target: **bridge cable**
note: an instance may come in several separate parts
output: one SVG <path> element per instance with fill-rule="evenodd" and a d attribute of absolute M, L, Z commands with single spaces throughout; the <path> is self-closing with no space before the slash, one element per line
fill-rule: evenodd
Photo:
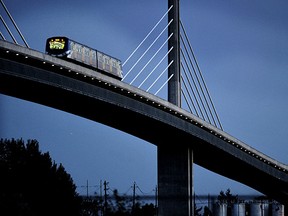
<path fill-rule="evenodd" d="M 188 68 L 189 72 L 190 72 L 190 76 L 192 80 L 196 91 L 201 103 L 206 116 L 209 122 L 210 123 L 211 123 L 210 119 L 204 104 L 200 93 L 199 92 L 197 85 L 195 81 L 195 80 L 191 74 L 191 70 L 189 66 L 188 65 L 187 61 L 182 49 L 180 49 L 182 55 L 187 68 Z M 184 71 L 185 76 L 186 74 L 186 79 L 187 79 L 190 85 L 191 90 L 193 90 L 193 88 L 190 82 L 190 79 L 189 79 L 185 69 L 181 60 L 181 65 Z M 201 112 L 203 119 L 206 120 L 201 108 L 201 107 L 198 102 L 197 102 L 199 109 Z M 195 96 L 194 94 L 195 100 L 197 100 L 196 94 Z"/>
<path fill-rule="evenodd" d="M 173 59 L 168 65 L 161 73 L 154 81 L 146 91 L 148 92 L 154 85 L 164 73 L 164 72 L 168 70 L 168 69 L 172 64 L 174 61 Z"/>
<path fill-rule="evenodd" d="M 186 102 L 191 113 L 193 113 L 193 111 L 189 103 L 188 104 L 188 100 L 186 94 L 183 90 L 182 88 L 181 91 L 181 92 Z M 195 111 L 196 112 L 197 112 L 197 111 L 193 102 L 192 103 L 193 107 Z M 197 116 L 198 117 L 200 116 L 197 115 L 196 113 Z"/>
<path fill-rule="evenodd" d="M 171 34 L 166 40 L 154 54 L 145 65 L 140 71 L 134 78 L 130 83 L 130 85 L 132 84 L 143 71 L 154 58 L 159 52 L 167 42 L 172 36 L 174 34 Z"/>
<path fill-rule="evenodd" d="M 191 102 L 197 116 L 198 118 L 199 116 L 198 112 L 196 108 L 193 100 L 191 100 L 191 95 L 189 91 L 188 92 L 187 87 L 185 81 L 184 81 L 182 76 L 181 75 L 181 79 L 183 83 L 187 93 L 188 93 L 189 99 L 190 97 L 190 102 Z M 182 88 L 181 87 L 181 91 L 186 102 L 188 106 L 191 113 L 193 113 L 193 110 L 192 110 L 189 102 L 187 98 L 186 94 Z"/>
<path fill-rule="evenodd" d="M 196 105 L 197 103 L 197 109 L 195 105 L 193 105 L 195 111 L 197 116 L 203 118 L 205 121 L 205 118 L 203 114 L 202 110 L 200 106 L 194 90 L 195 89 L 191 88 L 191 84 L 189 80 L 189 79 L 185 78 L 188 80 L 188 83 L 190 87 L 192 93 L 195 99 Z M 194 104 L 194 100 L 193 100 L 189 90 L 188 89 L 187 85 L 181 73 L 181 78 L 182 84 L 184 84 L 185 89 L 187 92 L 191 103 Z M 187 77 L 187 72 L 186 74 L 185 69 L 183 66 L 182 60 L 181 63 L 180 61 L 182 70 L 184 70 L 185 77 L 186 75 Z M 189 105 L 189 101 L 186 100 L 187 104 L 188 105 Z M 197 110 L 201 113 L 201 117 L 199 114 Z M 190 108 L 190 112 L 193 113 L 193 112 Z M 183 90 L 181 87 L 181 91 Z"/>
<path fill-rule="evenodd" d="M 171 74 L 170 76 L 163 84 L 158 90 L 158 91 L 155 92 L 155 95 L 157 95 L 160 90 L 168 83 L 173 76 L 175 74 Z"/>
<path fill-rule="evenodd" d="M 183 63 L 181 60 L 180 65 L 181 63 L 181 68 L 183 69 L 185 77 L 188 82 L 190 88 L 194 97 L 199 111 L 200 111 L 201 115 L 201 117 L 205 120 L 206 120 L 203 113 L 200 105 L 197 98 L 189 78 L 188 78 L 186 70 L 183 65 Z M 189 93 L 188 88 L 184 79 L 181 73 L 181 79 L 187 92 Z M 189 97 L 191 102 L 193 103 L 193 100 L 191 96 Z M 195 82 L 193 78 L 192 79 L 195 86 Z M 198 118 L 199 116 L 199 114 L 197 113 Z M 197 112 L 196 107 L 195 110 Z"/>
<path fill-rule="evenodd" d="M 122 65 L 123 66 L 127 63 L 134 54 L 140 47 L 150 35 L 160 23 L 165 17 L 168 13 L 173 7 L 173 5 L 172 5 L 161 18 L 155 25 L 152 29 L 141 42 L 136 48 L 129 56 L 124 62 Z"/>
<path fill-rule="evenodd" d="M 173 48 L 172 46 L 170 49 L 162 58 L 158 63 L 146 77 L 138 87 L 139 89 L 143 84 L 152 74 L 158 67 L 163 61 L 172 50 Z M 168 67 L 170 66 L 169 64 Z"/>
<path fill-rule="evenodd" d="M 0 35 L 2 39 L 2 40 L 6 40 L 6 39 L 2 32 L 0 30 Z"/>
<path fill-rule="evenodd" d="M 165 27 L 152 43 L 138 59 L 128 71 L 122 80 L 125 80 L 127 77 L 138 64 L 160 37 L 167 29 L 171 24 L 173 22 L 172 18 L 165 26 Z M 166 40 L 158 50 L 153 55 L 150 59 L 142 68 L 129 84 L 132 85 L 135 81 L 144 71 L 147 67 L 148 68 L 149 63 L 151 65 L 152 61 L 165 45 L 173 35 L 173 33 L 171 33 Z M 170 7 L 153 28 L 146 36 L 128 58 L 122 65 L 126 65 L 126 64 L 131 58 L 139 48 L 150 35 L 156 28 L 168 13 L 173 7 L 174 6 L 170 6 Z M 139 88 L 145 83 L 146 83 L 148 79 L 151 75 L 155 73 L 155 69 L 156 70 L 171 51 L 174 48 L 172 47 L 156 65 L 143 80 L 138 87 Z M 148 88 L 146 91 L 148 92 L 154 85 L 162 76 L 172 64 L 175 61 L 171 61 L 169 64 L 153 82 Z M 172 75 L 169 79 L 165 78 L 166 82 L 160 87 L 156 93 L 156 95 L 173 76 Z"/>
<path fill-rule="evenodd" d="M 189 66 L 188 67 L 188 63 L 182 49 L 181 48 L 181 53 L 184 59 L 186 65 L 189 71 L 190 75 L 191 79 L 192 78 L 194 85 L 196 89 L 201 102 L 203 108 L 208 119 L 209 119 L 209 123 L 211 123 L 209 116 L 205 107 L 207 106 L 207 107 L 209 110 L 210 114 L 212 117 L 214 124 L 217 125 L 213 116 L 213 114 L 209 106 L 209 102 L 208 104 L 204 91 L 197 75 L 197 73 L 193 64 L 190 56 L 188 52 L 184 42 L 183 43 L 183 45 L 185 49 L 187 55 L 191 66 L 192 66 L 195 76 L 197 80 L 198 85 L 200 88 L 202 94 L 206 103 L 205 104 L 204 103 L 198 89 L 193 77 L 192 73 Z M 180 35 L 182 42 L 183 40 L 183 39 L 182 35 Z M 204 105 L 206 104 L 206 106 Z"/>
<path fill-rule="evenodd" d="M 136 62 L 130 69 L 127 73 L 123 78 L 123 81 L 127 76 L 134 68 L 145 55 L 151 48 L 160 37 L 172 22 L 174 20 L 171 20 L 165 27 L 161 32 L 145 51 L 141 56 Z"/>
<path fill-rule="evenodd" d="M 191 52 L 197 68 L 199 72 L 200 76 L 201 79 L 208 96 L 208 97 L 213 109 L 213 111 L 217 119 L 217 121 L 221 130 L 223 130 L 223 128 L 218 115 L 216 111 L 215 107 L 209 92 L 207 86 L 205 82 L 201 71 L 197 60 L 194 53 L 190 42 L 187 35 L 184 27 L 182 22 L 180 20 L 180 24 L 189 47 L 190 51 Z"/>
<path fill-rule="evenodd" d="M 1 3 L 4 9 L 12 22 L 18 33 L 25 44 L 28 49 L 29 47 L 29 46 L 20 30 L 17 25 L 12 16 L 10 13 L 2 0 L 0 0 Z"/>
<path fill-rule="evenodd" d="M 13 34 L 6 23 L 2 16 L 0 14 L 0 18 L 4 26 L 12 39 L 15 44 L 19 44 L 18 43 Z M 4 34 L 2 38 L 5 40 Z"/>

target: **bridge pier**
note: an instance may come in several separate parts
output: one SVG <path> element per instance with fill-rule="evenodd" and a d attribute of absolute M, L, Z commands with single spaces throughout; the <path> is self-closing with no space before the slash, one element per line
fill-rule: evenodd
<path fill-rule="evenodd" d="M 190 216 L 194 215 L 193 188 L 193 150 L 187 147 L 183 147 L 175 146 L 177 147 L 158 146 L 158 216 Z"/>

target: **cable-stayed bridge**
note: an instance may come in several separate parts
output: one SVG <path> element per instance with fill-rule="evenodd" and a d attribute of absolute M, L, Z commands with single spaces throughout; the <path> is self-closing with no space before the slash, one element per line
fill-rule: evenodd
<path fill-rule="evenodd" d="M 182 96 L 187 104 L 187 109 L 183 108 L 157 96 L 167 82 L 167 77 L 158 90 L 153 93 L 149 92 L 154 85 L 149 85 L 145 90 L 143 83 L 148 76 L 140 81 L 139 85 L 134 84 L 136 80 L 148 66 L 144 65 L 129 81 L 127 76 L 121 81 L 112 78 L 79 65 L 59 59 L 17 44 L 8 42 L 3 39 L 0 43 L 1 50 L 0 55 L 0 92 L 9 95 L 69 112 L 119 129 L 141 138 L 158 146 L 159 212 L 163 215 L 193 215 L 193 202 L 191 202 L 193 191 L 193 162 L 212 171 L 247 185 L 286 205 L 287 201 L 287 166 L 267 156 L 223 131 L 221 124 L 212 103 L 208 106 L 204 105 L 210 101 L 208 93 L 206 98 L 200 94 L 206 85 L 194 84 L 195 80 L 202 79 L 200 75 L 195 75 L 195 79 L 186 77 L 191 76 L 191 68 L 197 68 L 197 64 L 188 64 L 194 57 L 184 54 L 191 48 L 183 45 L 180 51 L 182 58 L 181 65 Z M 171 60 L 161 71 L 151 66 L 153 72 L 157 70 L 161 72 L 154 80 L 162 76 L 162 71 L 168 70 L 175 61 Z M 184 45 L 185 30 L 182 26 L 183 33 L 181 37 Z M 168 81 L 174 77 L 168 76 Z M 78 105 L 83 104 L 84 109 Z M 264 180 L 259 182 L 259 178 Z"/>

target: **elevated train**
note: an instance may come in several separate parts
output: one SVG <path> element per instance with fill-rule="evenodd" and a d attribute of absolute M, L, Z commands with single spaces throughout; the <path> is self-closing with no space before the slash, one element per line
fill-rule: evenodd
<path fill-rule="evenodd" d="M 96 70 L 107 75 L 111 76 L 120 80 L 123 78 L 121 61 L 118 59 L 97 50 L 84 45 L 66 37 L 56 37 L 51 37 L 46 40 L 46 45 L 45 52 L 50 55 L 62 58 L 88 67 Z"/>

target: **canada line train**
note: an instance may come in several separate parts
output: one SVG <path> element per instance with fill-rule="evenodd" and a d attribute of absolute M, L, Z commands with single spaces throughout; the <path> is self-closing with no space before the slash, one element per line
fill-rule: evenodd
<path fill-rule="evenodd" d="M 123 78 L 121 61 L 118 59 L 97 50 L 91 48 L 66 37 L 60 37 L 51 37 L 46 40 L 46 47 L 45 51 L 48 55 L 59 57 L 83 65 L 87 66 L 100 72 L 104 73 L 120 80 Z"/>

